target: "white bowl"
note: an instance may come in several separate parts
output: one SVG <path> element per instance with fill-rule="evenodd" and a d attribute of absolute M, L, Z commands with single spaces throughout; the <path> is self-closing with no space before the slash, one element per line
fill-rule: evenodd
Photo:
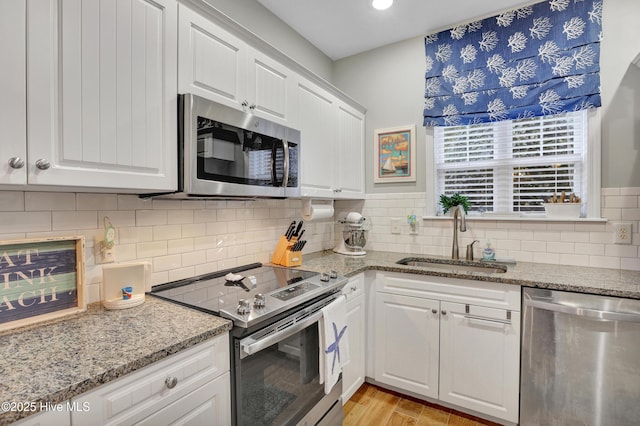
<path fill-rule="evenodd" d="M 544 203 L 545 210 L 546 216 L 551 218 L 555 217 L 562 218 L 579 218 L 581 214 L 582 207 L 582 203 Z"/>

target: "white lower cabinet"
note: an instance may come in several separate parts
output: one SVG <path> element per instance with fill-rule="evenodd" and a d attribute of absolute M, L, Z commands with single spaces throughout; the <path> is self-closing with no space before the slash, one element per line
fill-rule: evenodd
<path fill-rule="evenodd" d="M 170 424 L 228 425 L 231 421 L 229 356 L 228 333 L 215 338 L 173 355 L 140 370 L 106 384 L 72 399 L 72 403 L 79 407 L 89 407 L 89 410 L 75 410 L 70 414 L 73 426 L 148 424 L 146 425 Z"/>
<path fill-rule="evenodd" d="M 511 311 L 511 319 L 506 320 L 506 311 L 470 305 L 470 314 L 466 313 L 466 305 L 459 303 L 441 302 L 440 339 L 440 377 L 439 396 L 440 400 L 514 422 L 518 422 L 519 382 L 520 312 Z"/>
<path fill-rule="evenodd" d="M 365 307 L 364 284 L 364 274 L 359 274 L 349 279 L 348 284 L 344 287 L 343 292 L 346 296 L 347 300 L 346 304 L 347 310 L 347 322 L 349 341 L 350 360 L 348 364 L 344 366 L 342 374 L 342 401 L 344 405 L 349 399 L 364 382 L 365 374 Z"/>
<path fill-rule="evenodd" d="M 67 408 L 68 400 L 59 405 L 64 408 L 59 410 L 41 411 L 41 412 L 20 420 L 12 424 L 15 426 L 71 426 L 71 417 Z"/>
<path fill-rule="evenodd" d="M 376 280 L 374 379 L 378 382 L 425 397 L 435 399 L 482 414 L 516 423 L 518 419 L 520 342 L 520 286 L 434 277 L 407 276 L 407 274 L 377 273 Z"/>
<path fill-rule="evenodd" d="M 433 300 L 382 293 L 377 293 L 376 301 L 375 379 L 380 382 L 425 396 L 434 398 L 438 398 L 438 337 L 439 333 L 438 302 Z"/>

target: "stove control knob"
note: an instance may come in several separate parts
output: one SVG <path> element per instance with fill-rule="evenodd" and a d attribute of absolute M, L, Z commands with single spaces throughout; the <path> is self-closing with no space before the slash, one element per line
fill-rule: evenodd
<path fill-rule="evenodd" d="M 330 278 L 333 279 L 337 279 L 338 275 L 337 271 L 333 270 L 331 270 L 330 273 Z"/>
<path fill-rule="evenodd" d="M 250 313 L 251 309 L 251 304 L 250 300 L 240 299 L 239 302 L 237 309 L 237 313 L 243 315 Z"/>
<path fill-rule="evenodd" d="M 329 282 L 330 278 L 330 276 L 328 274 L 324 273 L 322 273 L 320 279 L 320 281 L 325 282 Z"/>
<path fill-rule="evenodd" d="M 256 294 L 253 302 L 253 306 L 256 308 L 264 308 L 266 304 L 266 298 L 263 294 L 259 293 L 257 294 Z"/>

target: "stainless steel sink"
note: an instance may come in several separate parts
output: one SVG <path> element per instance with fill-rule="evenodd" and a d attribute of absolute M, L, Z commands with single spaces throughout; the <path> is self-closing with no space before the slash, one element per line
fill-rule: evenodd
<path fill-rule="evenodd" d="M 474 262 L 473 264 L 470 262 L 447 260 L 424 258 L 418 258 L 413 257 L 409 258 L 405 258 L 398 261 L 396 263 L 401 265 L 422 267 L 446 270 L 453 272 L 481 272 L 489 274 L 498 273 L 505 273 L 507 270 L 507 266 L 502 264 L 491 264 Z"/>

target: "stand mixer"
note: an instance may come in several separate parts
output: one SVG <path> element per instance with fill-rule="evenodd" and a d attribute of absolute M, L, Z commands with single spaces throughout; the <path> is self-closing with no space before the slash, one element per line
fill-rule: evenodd
<path fill-rule="evenodd" d="M 333 250 L 334 252 L 345 255 L 356 256 L 361 256 L 367 253 L 362 249 L 366 243 L 367 237 L 367 233 L 370 227 L 370 222 L 358 212 L 350 212 L 344 218 L 337 221 L 343 225 L 342 236 L 339 243 Z"/>

